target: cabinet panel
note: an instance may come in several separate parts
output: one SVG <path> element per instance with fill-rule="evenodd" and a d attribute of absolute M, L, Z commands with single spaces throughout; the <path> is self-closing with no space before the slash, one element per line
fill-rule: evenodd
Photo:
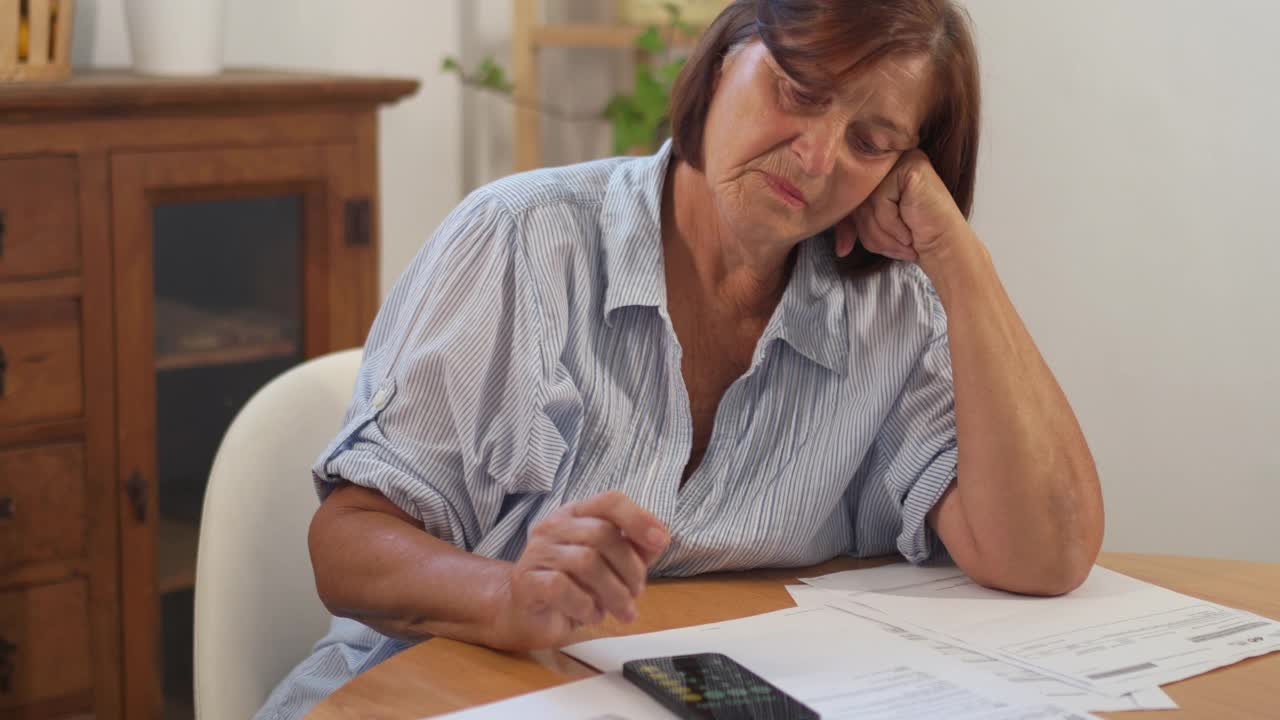
<path fill-rule="evenodd" d="M 88 699 L 92 685 L 87 592 L 84 580 L 66 582 L 0 593 L 0 711 L 77 695 Z"/>
<path fill-rule="evenodd" d="M 307 358 L 334 350 L 336 338 L 360 341 L 335 320 L 370 301 L 359 288 L 335 283 L 334 274 L 363 276 L 373 260 L 373 239 L 362 248 L 369 263 L 343 264 L 347 209 L 356 198 L 347 177 L 356 153 L 349 145 L 124 153 L 112 158 L 113 231 L 117 250 L 115 269 L 118 389 L 131 411 L 119 414 L 119 476 L 123 485 L 122 564 L 126 717 L 188 717 L 192 700 L 192 624 L 195 554 L 204 489 L 217 446 L 237 411 L 263 384 Z"/>
<path fill-rule="evenodd" d="M 84 450 L 78 442 L 48 446 L 0 451 L 0 575 L 25 566 L 54 561 L 76 561 L 84 557 L 86 546 L 86 519 Z"/>
<path fill-rule="evenodd" d="M 45 157 L 34 158 L 0 159 L 0 280 L 26 278 L 76 272 L 80 266 L 76 193 L 76 164 L 73 158 Z"/>
<path fill-rule="evenodd" d="M 17 302 L 0 304 L 0 426 L 77 417 L 81 415 L 83 405 L 81 369 L 81 330 L 78 300 L 58 300 L 37 302 Z"/>

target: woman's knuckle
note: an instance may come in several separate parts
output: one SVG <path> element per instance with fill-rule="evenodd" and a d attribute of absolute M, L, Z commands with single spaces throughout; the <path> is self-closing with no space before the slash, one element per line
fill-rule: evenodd
<path fill-rule="evenodd" d="M 589 543 L 596 547 L 603 547 L 613 540 L 614 532 L 613 527 L 609 524 L 603 521 L 596 521 L 587 529 L 586 536 Z"/>
<path fill-rule="evenodd" d="M 557 598 L 563 596 L 570 588 L 571 582 L 562 572 L 553 572 L 548 574 L 546 585 L 548 596 L 552 598 Z"/>
<path fill-rule="evenodd" d="M 583 546 L 574 547 L 569 557 L 569 562 L 572 569 L 578 573 L 587 576 L 595 574 L 598 568 L 599 562 L 598 554 L 590 548 Z"/>
<path fill-rule="evenodd" d="M 531 545 L 548 538 L 549 530 L 543 521 L 539 523 L 534 525 L 530 530 L 529 536 Z"/>

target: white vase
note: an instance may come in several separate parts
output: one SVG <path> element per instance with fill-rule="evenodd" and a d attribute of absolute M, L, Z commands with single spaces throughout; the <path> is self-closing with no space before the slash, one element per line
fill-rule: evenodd
<path fill-rule="evenodd" d="M 668 22 L 669 16 L 664 6 L 669 2 L 674 2 L 681 10 L 681 19 L 695 26 L 708 26 L 728 4 L 731 0 L 617 0 L 617 13 L 619 20 L 627 24 L 638 25 L 664 25 Z"/>
<path fill-rule="evenodd" d="M 173 76 L 206 76 L 220 73 L 223 66 L 223 41 L 225 10 L 225 0 L 126 0 L 126 15 L 135 71 L 142 74 Z"/>

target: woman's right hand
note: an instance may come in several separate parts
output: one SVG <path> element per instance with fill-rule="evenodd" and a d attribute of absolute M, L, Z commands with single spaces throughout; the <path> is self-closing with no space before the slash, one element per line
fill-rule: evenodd
<path fill-rule="evenodd" d="M 579 625 L 600 623 L 607 612 L 625 623 L 636 619 L 635 598 L 643 591 L 648 570 L 669 544 L 669 532 L 659 520 L 619 491 L 612 491 L 561 507 L 532 527 L 526 547 L 500 591 L 490 646 L 507 650 L 528 650 L 559 646 Z"/>

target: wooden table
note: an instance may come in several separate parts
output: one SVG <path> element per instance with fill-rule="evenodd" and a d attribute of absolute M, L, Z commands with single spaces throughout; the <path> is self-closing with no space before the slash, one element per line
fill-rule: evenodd
<path fill-rule="evenodd" d="M 438 638 L 417 645 L 352 680 L 311 711 L 307 720 L 410 720 L 490 702 L 592 676 L 596 671 L 557 651 L 512 654 Z M 638 601 L 640 618 L 630 626 L 610 622 L 580 631 L 571 641 L 652 631 L 732 619 L 793 606 L 783 586 L 798 577 L 885 564 L 893 560 L 840 558 L 811 568 L 710 575 L 687 579 L 653 581 Z M 1107 553 L 1099 560 L 1102 566 L 1187 594 L 1280 620 L 1280 565 L 1169 556 Z M 1248 719 L 1269 720 L 1280 718 L 1280 653 L 1273 653 L 1164 687 L 1182 710 L 1098 714 L 1103 717 L 1136 720 Z"/>

